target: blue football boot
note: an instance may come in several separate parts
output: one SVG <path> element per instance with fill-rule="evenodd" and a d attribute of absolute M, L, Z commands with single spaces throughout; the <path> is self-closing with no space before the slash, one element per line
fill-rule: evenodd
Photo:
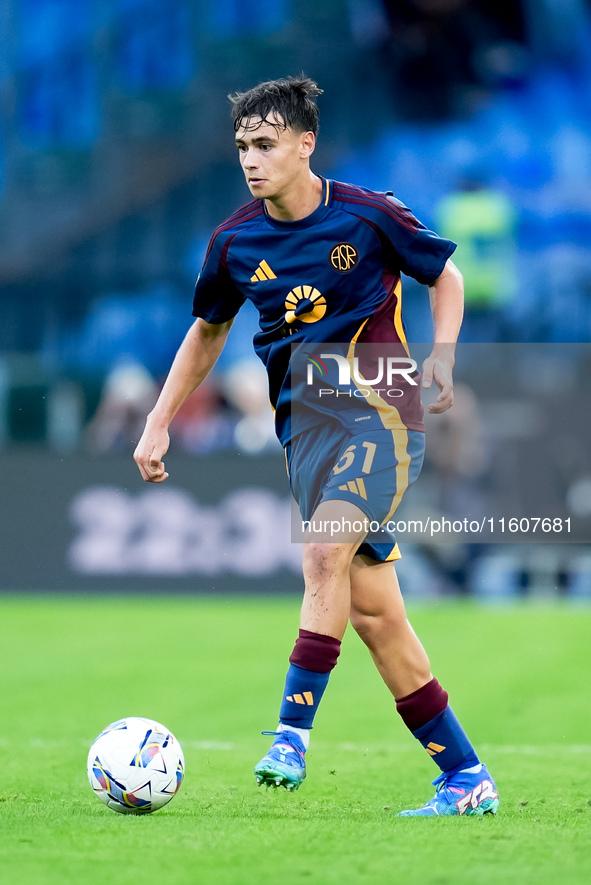
<path fill-rule="evenodd" d="M 482 815 L 486 813 L 495 814 L 499 806 L 499 800 L 496 786 L 485 765 L 481 764 L 477 771 L 470 769 L 453 773 L 442 773 L 433 783 L 436 787 L 436 795 L 422 807 L 412 810 L 402 810 L 397 816 L 409 817 L 416 816 Z"/>
<path fill-rule="evenodd" d="M 306 777 L 305 748 L 301 739 L 297 733 L 287 730 L 278 732 L 261 732 L 266 735 L 275 735 L 275 739 L 269 751 L 255 767 L 254 772 L 258 785 L 263 785 L 277 787 L 284 786 L 289 792 L 297 789 Z"/>

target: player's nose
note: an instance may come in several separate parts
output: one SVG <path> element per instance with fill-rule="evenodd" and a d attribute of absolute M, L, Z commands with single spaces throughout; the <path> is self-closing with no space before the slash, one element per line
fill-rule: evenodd
<path fill-rule="evenodd" d="M 242 164 L 245 169 L 253 169 L 257 168 L 256 155 L 254 151 L 247 149 L 245 153 L 242 156 Z"/>

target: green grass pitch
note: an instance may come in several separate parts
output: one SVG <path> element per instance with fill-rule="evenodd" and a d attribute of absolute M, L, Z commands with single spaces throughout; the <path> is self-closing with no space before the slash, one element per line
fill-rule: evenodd
<path fill-rule="evenodd" d="M 480 608 L 473 604 L 448 603 L 410 608 L 411 619 L 429 652 L 434 670 L 501 790 L 501 808 L 496 818 L 396 819 L 395 811 L 429 799 L 437 769 L 399 721 L 392 701 L 358 638 L 348 630 L 341 658 L 319 712 L 308 757 L 308 779 L 296 794 L 256 788 L 252 768 L 268 747 L 260 729 L 274 729 L 287 660 L 297 629 L 298 599 L 11 597 L 0 599 L 0 865 L 2 881 L 28 885 L 152 882 L 167 885 L 309 885 L 500 883 L 587 883 L 591 881 L 591 748 L 589 704 L 590 610 L 575 607 L 522 605 L 509 609 Z M 91 741 L 106 724 L 125 715 L 143 715 L 164 722 L 179 737 L 186 756 L 186 779 L 178 796 L 162 811 L 146 818 L 114 814 L 93 796 L 86 778 L 86 757 Z"/>

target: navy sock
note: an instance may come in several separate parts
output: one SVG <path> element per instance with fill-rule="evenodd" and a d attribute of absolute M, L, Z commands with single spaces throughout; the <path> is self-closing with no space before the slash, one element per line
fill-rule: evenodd
<path fill-rule="evenodd" d="M 472 767 L 478 764 L 479 760 L 472 745 L 455 715 L 448 705 L 445 710 L 421 727 L 413 731 L 413 735 L 417 738 L 443 772 L 448 772 L 454 769 L 459 770 Z"/>
<path fill-rule="evenodd" d="M 320 702 L 329 680 L 330 673 L 336 664 L 340 650 L 341 643 L 336 638 L 300 629 L 298 638 L 291 655 L 279 717 L 281 723 L 295 728 L 311 729 Z"/>
<path fill-rule="evenodd" d="M 330 672 L 324 673 L 319 673 L 305 669 L 291 663 L 287 674 L 283 699 L 279 716 L 281 724 L 289 725 L 294 727 L 308 729 L 312 728 L 313 721 L 319 704 L 329 680 Z"/>
<path fill-rule="evenodd" d="M 431 681 L 409 695 L 396 701 L 398 711 L 409 729 L 420 742 L 442 771 L 448 772 L 455 769 L 469 768 L 478 764 L 479 760 L 469 740 L 454 713 L 448 705 L 448 695 L 434 677 Z"/>

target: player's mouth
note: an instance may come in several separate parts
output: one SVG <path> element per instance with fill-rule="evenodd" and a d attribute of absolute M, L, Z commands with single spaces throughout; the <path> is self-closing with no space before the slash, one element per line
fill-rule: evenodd
<path fill-rule="evenodd" d="M 264 184 L 266 180 L 261 178 L 249 178 L 248 181 L 249 185 L 254 186 L 258 186 Z"/>

